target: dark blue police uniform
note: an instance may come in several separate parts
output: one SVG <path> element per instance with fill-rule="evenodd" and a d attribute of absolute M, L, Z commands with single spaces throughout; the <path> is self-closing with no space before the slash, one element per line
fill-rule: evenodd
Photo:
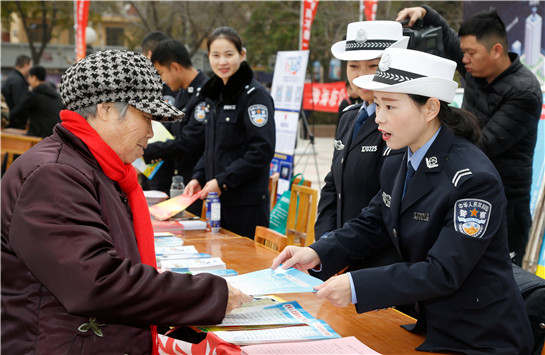
<path fill-rule="evenodd" d="M 179 92 L 176 97 L 176 107 L 186 114 L 184 118 L 178 121 L 164 123 L 165 127 L 174 135 L 174 140 L 149 144 L 144 153 L 143 159 L 148 163 L 156 159 L 162 159 L 164 163 L 152 180 L 148 182 L 147 187 L 154 187 L 159 190 L 168 193 L 175 170 L 182 176 L 186 184 L 191 180 L 193 170 L 204 150 L 204 123 L 205 117 L 208 111 L 204 108 L 197 105 L 202 101 L 199 97 L 199 91 L 209 78 L 200 71 L 186 89 Z M 197 200 L 186 210 L 200 216 L 202 207 L 202 200 Z"/>
<path fill-rule="evenodd" d="M 253 72 L 247 63 L 243 62 L 237 72 L 224 85 L 222 79 L 216 76 L 212 77 L 203 87 L 200 95 L 211 114 L 204 120 L 206 140 L 204 154 L 195 168 L 193 176 L 203 186 L 210 180 L 217 179 L 221 191 L 221 226 L 243 236 L 253 237 L 257 225 L 268 226 L 269 218 L 269 194 L 268 187 L 270 163 L 274 155 L 275 141 L 274 104 L 267 90 L 253 78 Z"/>
<path fill-rule="evenodd" d="M 321 191 L 318 207 L 318 215 L 315 225 L 315 235 L 317 239 L 330 232 L 343 226 L 345 222 L 357 217 L 380 189 L 380 172 L 384 160 L 392 154 L 399 154 L 406 150 L 392 151 L 385 143 L 375 121 L 376 113 L 371 114 L 366 120 L 353 138 L 354 126 L 360 111 L 366 109 L 360 104 L 350 105 L 345 109 L 338 128 L 334 145 L 334 153 L 331 168 L 325 179 L 325 184 Z M 372 256 L 350 266 L 350 270 L 373 266 L 386 265 L 400 260 L 398 255 L 394 248 L 390 246 Z"/>
<path fill-rule="evenodd" d="M 322 261 L 322 278 L 330 277 L 354 260 L 366 256 L 387 245 L 393 245 L 405 261 L 387 266 L 351 271 L 357 299 L 356 309 L 360 313 L 397 304 L 418 302 L 420 329 L 426 330 L 426 340 L 416 350 L 429 351 L 449 351 L 470 354 L 530 354 L 532 345 L 532 335 L 523 302 L 514 280 L 508 252 L 505 208 L 506 202 L 500 177 L 490 160 L 477 147 L 443 127 L 423 159 L 402 199 L 407 163 L 406 157 L 385 161 L 381 174 L 381 190 L 357 218 L 350 221 L 341 229 L 311 245 Z"/>

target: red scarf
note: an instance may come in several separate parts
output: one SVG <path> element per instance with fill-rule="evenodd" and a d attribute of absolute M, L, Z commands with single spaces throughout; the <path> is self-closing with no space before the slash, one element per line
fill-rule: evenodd
<path fill-rule="evenodd" d="M 99 135 L 89 124 L 86 119 L 72 111 L 64 110 L 59 113 L 62 121 L 62 126 L 84 142 L 100 166 L 107 177 L 117 182 L 128 199 L 129 205 L 133 215 L 133 223 L 138 249 L 142 263 L 152 266 L 156 269 L 156 262 L 154 242 L 154 236 L 149 209 L 142 190 L 138 182 L 136 171 L 131 164 L 124 164 L 119 156 L 114 151 Z M 152 326 L 153 354 L 158 354 L 157 345 L 157 330 L 155 326 Z"/>

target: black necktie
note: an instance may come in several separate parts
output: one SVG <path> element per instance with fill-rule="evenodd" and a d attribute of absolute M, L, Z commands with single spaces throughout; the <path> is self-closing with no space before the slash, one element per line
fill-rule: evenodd
<path fill-rule="evenodd" d="M 355 137 L 356 137 L 357 133 L 364 123 L 368 116 L 367 112 L 365 108 L 362 108 L 356 120 L 352 137 L 352 141 L 354 141 Z"/>
<path fill-rule="evenodd" d="M 403 193 L 403 198 L 404 196 L 406 191 L 415 172 L 415 170 L 412 165 L 413 164 L 409 162 L 408 164 L 405 182 Z"/>

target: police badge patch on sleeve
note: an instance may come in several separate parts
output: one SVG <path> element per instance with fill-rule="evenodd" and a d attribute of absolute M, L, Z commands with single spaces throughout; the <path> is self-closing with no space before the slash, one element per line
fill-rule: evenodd
<path fill-rule="evenodd" d="M 207 102 L 201 102 L 197 104 L 194 110 L 194 116 L 195 120 L 202 123 L 204 120 L 209 110 L 209 108 L 206 103 Z"/>
<path fill-rule="evenodd" d="M 264 126 L 267 123 L 268 119 L 268 110 L 266 106 L 258 104 L 254 105 L 253 105 L 248 108 L 248 112 L 250 119 L 250 120 L 255 126 L 260 127 Z"/>
<path fill-rule="evenodd" d="M 456 201 L 454 211 L 454 226 L 456 231 L 475 238 L 481 238 L 484 234 L 487 228 L 490 217 L 491 209 L 491 204 L 485 200 L 473 199 L 464 199 Z"/>

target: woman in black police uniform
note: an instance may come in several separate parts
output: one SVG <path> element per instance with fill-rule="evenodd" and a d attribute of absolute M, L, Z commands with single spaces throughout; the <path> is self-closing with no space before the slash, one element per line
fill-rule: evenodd
<path fill-rule="evenodd" d="M 216 192 L 220 195 L 221 205 L 221 226 L 235 233 L 253 238 L 256 225 L 269 226 L 269 198 L 268 185 L 270 162 L 273 158 L 275 146 L 274 103 L 266 89 L 254 79 L 252 70 L 244 60 L 246 53 L 239 36 L 231 27 L 220 27 L 215 30 L 208 39 L 209 61 L 215 75 L 203 86 L 200 95 L 203 99 L 202 109 L 211 113 L 205 120 L 205 148 L 204 155 L 196 165 L 192 179 L 187 186 L 185 193 L 190 194 L 203 188 L 201 199 L 205 199 L 209 192 Z"/>
<path fill-rule="evenodd" d="M 447 106 L 454 98 L 457 85 L 452 79 L 457 63 L 425 53 L 400 49 L 386 49 L 375 75 L 356 78 L 356 85 L 375 91 L 379 129 L 390 148 L 397 149 L 408 146 L 407 153 L 394 165 L 396 159 L 386 160 L 381 173 L 381 190 L 357 218 L 346 223 L 344 227 L 306 248 L 287 247 L 272 263 L 274 269 L 282 262 L 284 268 L 294 266 L 300 269 L 314 268 L 320 277 L 329 279 L 318 287 L 317 297 L 326 299 L 336 306 L 355 304 L 358 313 L 402 303 L 416 302 L 420 317 L 414 331 L 426 331 L 426 340 L 417 350 L 457 352 L 468 354 L 529 354 L 532 346 L 532 335 L 523 302 L 514 280 L 508 252 L 505 208 L 506 204 L 500 177 L 491 162 L 474 144 L 480 135 L 476 118 L 469 113 Z M 332 277 L 337 272 L 359 257 L 369 255 L 385 245 L 394 245 L 404 261 L 388 266 L 358 270 Z M 411 179 L 410 169 L 416 170 Z"/>
<path fill-rule="evenodd" d="M 331 48 L 331 52 L 336 58 L 347 61 L 346 70 L 348 80 L 352 88 L 364 102 L 345 108 L 336 135 L 331 170 L 327 175 L 320 196 L 318 207 L 318 216 L 315 226 L 316 239 L 323 237 L 333 230 L 341 227 L 347 221 L 358 216 L 362 208 L 367 206 L 372 198 L 380 188 L 379 174 L 385 157 L 390 155 L 391 151 L 386 145 L 375 121 L 375 112 L 376 106 L 373 102 L 373 92 L 357 87 L 352 81 L 359 76 L 375 74 L 383 51 L 388 47 L 407 48 L 408 37 L 404 37 L 402 26 L 398 21 L 366 21 L 350 23 L 347 27 L 346 40 L 335 43 Z M 362 122 L 358 126 L 357 117 Z"/>

